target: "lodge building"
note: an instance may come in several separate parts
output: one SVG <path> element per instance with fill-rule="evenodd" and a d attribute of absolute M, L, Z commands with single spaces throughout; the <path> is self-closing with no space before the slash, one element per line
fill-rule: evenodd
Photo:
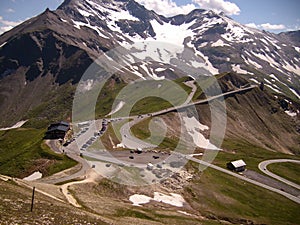
<path fill-rule="evenodd" d="M 64 138 L 66 134 L 70 128 L 70 127 L 69 123 L 65 122 L 61 121 L 63 122 L 55 123 L 54 123 L 49 126 L 47 131 L 45 135 L 45 139 L 64 139 Z"/>

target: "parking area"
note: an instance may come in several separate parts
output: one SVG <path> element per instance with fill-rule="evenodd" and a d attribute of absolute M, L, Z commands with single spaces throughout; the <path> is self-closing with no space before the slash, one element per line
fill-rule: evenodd
<path fill-rule="evenodd" d="M 170 154 L 168 153 L 162 152 L 158 152 L 154 150 L 144 150 L 140 152 L 139 150 L 125 150 L 123 151 L 109 151 L 110 154 L 115 158 L 121 161 L 125 162 L 129 164 L 131 163 L 143 165 L 147 165 L 148 163 L 159 164 L 157 163 L 162 163 L 168 158 Z"/>

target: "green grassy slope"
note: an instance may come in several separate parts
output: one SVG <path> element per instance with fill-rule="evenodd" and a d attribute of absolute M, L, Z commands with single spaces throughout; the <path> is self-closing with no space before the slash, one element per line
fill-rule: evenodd
<path fill-rule="evenodd" d="M 276 163 L 268 165 L 268 170 L 286 179 L 296 183 L 300 185 L 300 165 L 295 163 L 285 162 L 287 163 Z"/>
<path fill-rule="evenodd" d="M 24 129 L 20 128 L 22 129 L 18 129 L 0 132 L 0 173 L 11 176 L 21 177 L 25 177 L 38 170 L 44 174 L 42 175 L 50 175 L 60 171 L 71 167 L 77 164 L 76 162 L 63 155 L 57 154 L 51 151 L 48 146 L 44 143 L 42 139 L 44 135 L 45 130 L 41 129 Z"/>
<path fill-rule="evenodd" d="M 211 216 L 216 219 L 226 221 L 232 224 L 250 224 L 246 221 L 252 221 L 256 224 L 267 224 L 286 225 L 299 224 L 300 220 L 299 205 L 284 197 L 275 193 L 271 192 L 228 175 L 211 169 L 207 169 L 202 173 L 198 173 L 191 182 L 185 189 L 185 199 L 190 203 L 193 208 L 198 210 L 207 216 Z M 196 167 L 198 165 L 192 165 Z"/>

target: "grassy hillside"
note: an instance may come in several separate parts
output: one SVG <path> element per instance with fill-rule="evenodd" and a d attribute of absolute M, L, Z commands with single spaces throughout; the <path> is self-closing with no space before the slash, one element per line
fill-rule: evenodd
<path fill-rule="evenodd" d="M 149 123 L 151 120 L 151 118 L 146 118 L 148 119 L 143 120 L 139 123 L 132 126 L 131 129 L 132 134 L 136 137 L 149 143 L 156 144 L 157 144 L 157 140 L 160 140 L 160 137 L 152 136 L 151 135 L 149 128 Z M 175 149 L 179 141 L 179 138 L 175 136 L 166 136 L 159 145 L 160 150 L 169 151 Z"/>
<path fill-rule="evenodd" d="M 110 224 L 105 222 L 104 223 L 104 219 L 98 215 L 93 214 L 88 212 L 84 210 L 75 208 L 68 204 L 60 202 L 51 198 L 41 194 L 36 191 L 35 194 L 35 202 L 33 212 L 30 212 L 32 189 L 26 188 L 18 185 L 12 181 L 7 181 L 7 182 L 0 180 L 0 207 L 1 211 L 0 224 Z"/>
<path fill-rule="evenodd" d="M 189 93 L 191 93 L 192 88 L 183 83 L 189 79 L 188 77 L 184 77 L 171 81 L 144 81 L 140 83 L 131 84 L 130 91 L 126 92 L 124 98 L 121 96 L 118 98 L 126 103 L 120 111 L 115 113 L 115 117 L 122 116 L 127 114 L 134 115 L 145 114 L 160 111 L 174 106 L 178 106 L 184 103 Z"/>
<path fill-rule="evenodd" d="M 192 181 L 185 189 L 185 197 L 194 209 L 196 209 L 206 216 L 219 220 L 227 221 L 230 224 L 252 224 L 250 220 L 256 224 L 261 224 L 292 225 L 299 224 L 300 220 L 300 216 L 298 212 L 299 205 L 284 197 L 275 193 L 271 192 L 228 175 L 211 169 L 206 169 L 202 174 L 196 175 Z M 197 167 L 195 164 L 193 166 Z"/>
<path fill-rule="evenodd" d="M 271 164 L 268 166 L 268 170 L 286 179 L 296 183 L 300 185 L 300 165 L 295 163 L 285 162 L 287 163 L 277 163 Z"/>
<path fill-rule="evenodd" d="M 272 151 L 270 151 L 254 144 L 244 140 L 232 139 L 225 139 L 222 146 L 223 151 L 219 152 L 214 162 L 215 164 L 225 168 L 227 162 L 239 159 L 243 159 L 247 164 L 247 168 L 255 171 L 260 172 L 258 168 L 258 164 L 264 160 L 273 159 L 287 158 L 294 159 L 299 159 L 299 156 Z"/>
<path fill-rule="evenodd" d="M 40 129 L 41 128 L 46 128 L 51 122 L 55 122 L 70 119 L 73 100 L 73 94 L 75 91 L 75 87 L 70 84 L 67 84 L 54 88 L 42 99 L 42 103 L 28 112 L 25 117 L 25 119 L 29 119 L 29 122 L 24 125 L 29 128 L 31 127 Z"/>
<path fill-rule="evenodd" d="M 53 174 L 60 171 L 71 167 L 77 164 L 76 162 L 63 155 L 57 154 L 51 151 L 47 145 L 43 142 L 43 138 L 45 130 L 41 129 L 14 129 L 16 130 L 2 131 L 0 133 L 0 173 L 6 175 L 13 176 L 21 178 L 27 176 L 36 171 L 42 172 L 44 176 Z"/>

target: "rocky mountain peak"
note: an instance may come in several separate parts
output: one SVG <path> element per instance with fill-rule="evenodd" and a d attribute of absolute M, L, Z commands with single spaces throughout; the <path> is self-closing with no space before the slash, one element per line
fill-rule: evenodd
<path fill-rule="evenodd" d="M 234 71 L 244 77 L 250 82 L 258 84 L 264 82 L 266 88 L 278 95 L 287 95 L 294 99 L 300 99 L 300 63 L 299 56 L 300 50 L 299 31 L 279 34 L 279 35 L 261 31 L 244 26 L 221 13 L 199 9 L 194 10 L 186 15 L 178 15 L 168 18 L 147 9 L 133 0 L 65 0 L 56 11 L 47 10 L 38 16 L 27 21 L 0 36 L 0 81 L 7 80 L 13 76 L 22 77 L 22 87 L 41 78 L 46 78 L 55 84 L 61 85 L 71 81 L 74 85 L 86 69 L 94 59 L 117 46 L 125 46 L 137 42 L 148 41 L 169 43 L 178 47 L 179 52 L 173 52 L 166 49 L 162 50 L 171 54 L 175 58 L 204 69 L 212 74 Z M 144 64 L 129 68 L 124 74 L 143 78 L 160 79 L 164 77 L 160 71 L 166 71 L 170 68 L 162 66 Z M 164 54 L 156 55 L 157 59 L 164 60 Z M 168 73 L 168 77 L 174 77 L 174 74 Z M 190 50 L 187 56 L 185 49 Z"/>

